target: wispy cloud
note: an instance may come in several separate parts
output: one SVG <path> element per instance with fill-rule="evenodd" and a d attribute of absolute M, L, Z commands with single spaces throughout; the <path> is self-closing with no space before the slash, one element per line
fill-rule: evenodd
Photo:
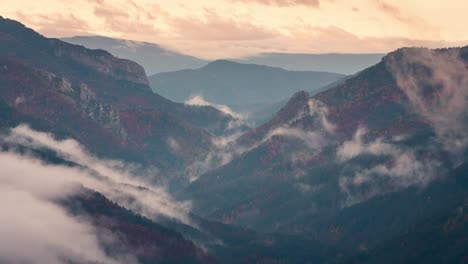
<path fill-rule="evenodd" d="M 344 174 L 339 179 L 339 185 L 342 191 L 346 196 L 343 206 L 350 206 L 380 195 L 401 190 L 410 186 L 416 186 L 423 187 L 444 173 L 440 162 L 434 159 L 422 156 L 417 154 L 417 150 L 397 144 L 397 142 L 390 140 L 385 141 L 380 138 L 365 142 L 363 138 L 367 133 L 367 129 L 360 127 L 356 132 L 353 139 L 344 142 L 337 149 L 337 158 L 339 162 L 344 164 L 349 161 L 361 155 L 371 155 L 377 157 L 383 157 L 377 163 L 373 162 L 360 165 L 351 165 L 351 170 L 345 170 Z"/>
<path fill-rule="evenodd" d="M 167 193 L 163 187 L 159 186 L 153 181 L 156 170 L 143 168 L 133 164 L 128 164 L 120 161 L 99 159 L 88 152 L 77 142 L 70 139 L 58 140 L 49 134 L 35 131 L 26 126 L 22 125 L 11 130 L 10 134 L 4 137 L 4 141 L 33 148 L 44 147 L 53 150 L 64 159 L 79 165 L 79 167 L 71 168 L 62 166 L 54 167 L 42 165 L 37 162 L 32 163 L 31 157 L 23 157 L 28 164 L 33 164 L 37 167 L 35 171 L 40 171 L 41 178 L 37 178 L 35 182 L 40 179 L 45 178 L 51 181 L 70 184 L 78 184 L 87 188 L 101 193 L 122 206 L 134 211 L 151 219 L 155 219 L 161 215 L 189 223 L 188 216 L 191 206 L 190 202 L 177 202 Z M 50 174 L 51 168 L 66 171 L 63 173 Z M 17 170 L 21 163 L 16 162 L 12 165 Z"/>
<path fill-rule="evenodd" d="M 387 57 L 385 62 L 388 68 L 392 73 L 400 88 L 406 95 L 410 102 L 414 111 L 430 124 L 434 129 L 437 135 L 438 140 L 445 146 L 445 150 L 453 155 L 453 159 L 462 157 L 468 146 L 468 111 L 465 109 L 468 104 L 468 79 L 467 64 L 462 58 L 458 49 L 450 49 L 441 51 L 425 49 L 402 49 L 392 55 Z"/>
<path fill-rule="evenodd" d="M 393 145 L 385 142 L 381 139 L 376 139 L 375 141 L 364 143 L 363 138 L 367 133 L 367 129 L 363 127 L 359 127 L 356 132 L 352 140 L 347 141 L 343 142 L 343 144 L 337 148 L 337 157 L 342 161 L 346 161 L 363 154 L 380 155 L 388 155 L 395 156 L 400 153 L 399 149 Z"/>
<path fill-rule="evenodd" d="M 429 4 L 432 8 L 421 9 L 402 1 L 397 2 L 385 0 L 364 0 L 353 3 L 334 0 L 238 0 L 212 1 L 205 3 L 177 1 L 167 2 L 158 2 L 142 0 L 129 1 L 123 0 L 83 1 L 78 4 L 67 1 L 48 0 L 54 8 L 42 8 L 33 2 L 9 0 L 8 12 L 3 15 L 18 19 L 42 33 L 52 37 L 59 37 L 75 35 L 100 35 L 158 43 L 166 47 L 196 56 L 212 59 L 242 57 L 265 52 L 320 53 L 338 52 L 345 53 L 385 53 L 403 46 L 417 46 L 438 47 L 458 45 L 467 43 L 459 33 L 462 26 L 458 21 L 465 15 L 456 9 L 439 13 L 444 16 L 444 25 L 435 22 L 433 10 L 457 5 Z M 359 14 L 351 11 L 356 5 L 359 9 Z M 448 34 L 452 37 L 440 37 Z"/>
<path fill-rule="evenodd" d="M 320 0 L 230 0 L 234 2 L 253 3 L 258 3 L 264 5 L 270 5 L 283 6 L 281 7 L 288 6 L 294 6 L 298 5 L 314 7 L 314 8 L 318 8 L 320 4 Z"/>
<path fill-rule="evenodd" d="M 0 263 L 40 263 L 63 264 L 72 262 L 81 263 L 133 263 L 130 257 L 123 261 L 109 257 L 101 247 L 96 235 L 98 231 L 85 221 L 71 217 L 61 208 L 48 200 L 35 195 L 39 187 L 33 187 L 37 190 L 31 190 L 33 184 L 40 181 L 40 171 L 29 171 L 28 174 L 23 174 L 28 169 L 34 169 L 29 162 L 25 162 L 22 157 L 11 154 L 0 154 L 0 162 L 2 166 L 0 192 L 0 205 L 2 209 L 0 216 Z M 8 169 L 8 171 L 3 170 L 7 164 L 4 162 L 17 162 L 18 166 L 26 166 L 20 171 Z M 47 190 L 41 191 L 61 193 L 65 192 L 59 189 L 60 185 L 47 186 Z M 5 177 L 12 178 L 24 178 L 22 183 L 17 182 L 6 184 Z M 26 180 L 32 180 L 28 184 Z"/>
<path fill-rule="evenodd" d="M 173 17 L 168 20 L 169 25 L 178 36 L 180 38 L 188 40 L 228 41 L 249 41 L 269 39 L 274 37 L 274 31 L 264 27 L 258 26 L 249 22 L 230 18 L 222 16 L 213 10 L 205 9 L 204 14 L 202 18 L 194 17 Z"/>
<path fill-rule="evenodd" d="M 306 109 L 296 117 L 291 120 L 286 124 L 271 131 L 267 135 L 263 140 L 264 141 L 274 136 L 279 136 L 295 138 L 303 141 L 310 150 L 319 150 L 330 142 L 330 138 L 334 135 L 336 128 L 334 124 L 328 120 L 328 116 L 329 110 L 325 104 L 315 99 L 312 98 L 308 100 Z M 313 118 L 316 128 L 311 131 L 296 127 L 295 124 L 306 118 Z"/>
<path fill-rule="evenodd" d="M 404 13 L 406 12 L 397 6 L 392 4 L 391 4 L 384 0 L 370 0 L 371 4 L 375 5 L 380 11 L 399 22 L 412 26 L 423 29 L 425 29 L 422 27 L 426 26 L 425 30 L 428 30 L 429 25 L 421 18 L 416 16 L 415 14 L 410 14 Z"/>
<path fill-rule="evenodd" d="M 0 140 L 9 146 L 7 151 L 0 152 L 0 164 L 2 168 L 0 175 L 0 205 L 3 211 L 0 217 L 0 262 L 13 263 L 42 263 L 63 264 L 72 262 L 83 263 L 137 263 L 134 257 L 125 255 L 109 257 L 102 247 L 107 243 L 120 243 L 104 230 L 98 230 L 83 217 L 70 216 L 56 201 L 80 194 L 84 188 L 98 192 L 122 206 L 151 219 L 157 219 L 160 215 L 190 224 L 188 216 L 191 206 L 190 202 L 177 202 L 161 187 L 154 183 L 151 176 L 155 171 L 119 161 L 99 159 L 91 154 L 77 142 L 70 139 L 58 140 L 50 134 L 36 131 L 25 125 L 21 125 L 0 136 Z M 68 164 L 50 164 L 36 156 L 34 151 L 42 149 L 51 150 Z M 28 151 L 19 151 L 20 147 Z M 25 247 L 29 253 L 24 254 Z"/>
<path fill-rule="evenodd" d="M 337 150 L 337 157 L 340 162 L 345 162 L 364 154 L 385 157 L 382 161 L 365 167 L 359 166 L 340 178 L 340 186 L 347 197 L 347 206 L 388 192 L 397 191 L 410 186 L 425 186 L 430 182 L 444 175 L 448 169 L 455 167 L 466 159 L 468 144 L 468 113 L 466 109 L 468 102 L 468 77 L 467 64 L 461 56 L 459 49 L 434 50 L 414 48 L 405 48 L 392 53 L 384 58 L 384 62 L 408 100 L 411 109 L 423 119 L 435 131 L 435 137 L 426 145 L 408 147 L 402 144 L 398 144 L 391 139 L 378 138 L 371 141 L 364 139 L 367 132 L 366 128 L 359 128 L 353 139 L 344 142 Z M 446 160 L 451 160 L 451 164 L 447 164 Z"/>
<path fill-rule="evenodd" d="M 211 106 L 217 109 L 227 115 L 229 115 L 237 119 L 244 120 L 248 117 L 248 114 L 238 113 L 234 111 L 229 107 L 228 106 L 209 102 L 202 97 L 204 96 L 199 95 L 195 95 L 186 100 L 184 103 L 188 105 L 199 106 Z"/>
<path fill-rule="evenodd" d="M 21 22 L 30 25 L 34 25 L 35 29 L 41 32 L 46 35 L 53 36 L 64 36 L 81 35 L 88 34 L 92 30 L 90 26 L 87 21 L 70 13 L 60 13 L 31 15 L 23 11 L 25 10 L 19 10 L 16 14 Z"/>

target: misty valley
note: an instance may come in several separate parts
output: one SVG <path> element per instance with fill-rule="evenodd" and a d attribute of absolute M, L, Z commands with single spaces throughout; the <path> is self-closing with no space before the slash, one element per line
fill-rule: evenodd
<path fill-rule="evenodd" d="M 445 48 L 401 47 L 387 53 L 322 54 L 266 53 L 250 57 L 210 60 L 187 55 L 156 44 L 97 36 L 49 38 L 15 20 L 0 17 L 0 235 L 0 263 L 49 263 L 53 264 L 128 263 L 468 263 L 468 46 Z"/>

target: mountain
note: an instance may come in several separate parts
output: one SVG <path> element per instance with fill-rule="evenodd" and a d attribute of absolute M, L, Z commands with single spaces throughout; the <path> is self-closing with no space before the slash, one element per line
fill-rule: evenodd
<path fill-rule="evenodd" d="M 382 243 L 398 237 L 406 229 L 460 203 L 466 190 L 453 176 L 455 172 L 464 180 L 468 175 L 467 166 L 457 167 L 468 160 L 467 132 L 468 120 L 466 105 L 468 74 L 468 47 L 435 50 L 412 48 L 403 48 L 389 54 L 376 64 L 326 90 L 312 96 L 305 92 L 299 92 L 268 122 L 245 133 L 223 151 L 233 153 L 229 161 L 202 175 L 178 196 L 182 198 L 190 197 L 194 202 L 194 212 L 204 217 L 226 223 L 234 223 L 260 231 L 302 234 L 322 242 L 351 250 L 357 253 L 374 249 Z M 465 232 L 459 237 L 466 238 Z"/>
<path fill-rule="evenodd" d="M 467 205 L 468 197 L 466 192 L 467 182 L 466 172 L 467 170 L 467 164 L 463 164 L 454 172 L 460 175 L 453 175 L 459 181 L 460 185 L 465 186 L 465 192 L 461 196 L 456 203 L 451 204 L 433 216 L 423 220 L 411 226 L 402 232 L 400 236 L 384 243 L 376 248 L 357 257 L 352 258 L 348 263 L 412 263 L 418 262 L 429 263 L 465 263 L 468 257 L 466 252 L 467 244 L 468 224 Z"/>
<path fill-rule="evenodd" d="M 172 102 L 156 94 L 150 89 L 144 69 L 134 62 L 117 58 L 102 50 L 93 50 L 63 42 L 57 39 L 47 39 L 16 21 L 0 18 L 0 85 L 3 87 L 0 92 L 1 123 L 3 127 L 13 127 L 21 123 L 29 123 L 34 129 L 50 132 L 60 137 L 67 137 L 75 139 L 94 153 L 104 157 L 128 160 L 157 167 L 162 175 L 176 175 L 182 164 L 190 164 L 197 155 L 203 156 L 208 153 L 214 134 L 221 133 L 233 118 L 211 107 L 196 107 Z"/>
<path fill-rule="evenodd" d="M 167 72 L 193 68 L 198 68 L 208 63 L 207 61 L 197 58 L 172 51 L 152 43 L 118 39 L 99 36 L 74 36 L 76 37 L 64 38 L 62 40 L 72 44 L 84 46 L 91 49 L 100 49 L 105 50 L 117 57 L 134 61 L 143 66 L 148 75 L 151 75 L 162 72 Z"/>
<path fill-rule="evenodd" d="M 200 95 L 208 101 L 218 104 L 240 106 L 276 103 L 303 89 L 317 89 L 325 85 L 344 77 L 344 75 L 324 72 L 299 72 L 289 71 L 278 68 L 252 64 L 244 64 L 231 61 L 219 60 L 210 63 L 202 68 L 191 70 L 185 70 L 167 73 L 161 73 L 149 77 L 150 83 L 154 91 L 174 101 L 182 102 L 195 95 Z"/>
<path fill-rule="evenodd" d="M 76 36 L 62 39 L 63 41 L 77 45 L 81 45 L 91 49 L 102 49 L 107 51 L 117 57 L 132 60 L 143 66 L 148 74 L 151 75 L 163 72 L 169 72 L 187 69 L 197 69 L 209 63 L 209 61 L 175 52 L 153 43 L 119 39 L 101 36 Z M 303 71 L 334 72 L 346 75 L 354 74 L 378 62 L 385 54 L 305 54 L 283 53 L 263 53 L 240 59 L 230 59 L 230 60 L 246 64 L 256 64 L 281 68 L 292 71 Z"/>
<path fill-rule="evenodd" d="M 125 253 L 133 255 L 137 258 L 139 263 L 217 263 L 214 256 L 209 256 L 203 249 L 199 248 L 190 241 L 184 239 L 182 235 L 120 206 L 99 193 L 93 192 L 89 190 L 83 190 L 80 194 L 59 202 L 64 206 L 76 217 L 86 217 L 92 221 L 93 225 L 102 230 L 108 230 L 109 233 L 113 230 L 119 230 L 118 237 L 122 244 L 118 246 L 114 245 L 108 249 L 110 255 L 121 255 Z"/>
<path fill-rule="evenodd" d="M 45 191 L 48 196 L 54 197 L 54 188 L 60 187 L 59 193 L 64 192 L 59 198 L 55 197 L 49 206 L 59 206 L 64 209 L 68 216 L 92 226 L 92 232 L 108 257 L 117 259 L 116 263 L 193 263 L 237 263 L 266 262 L 303 263 L 311 260 L 319 262 L 339 259 L 345 255 L 343 251 L 302 236 L 277 234 L 263 234 L 245 228 L 209 221 L 192 214 L 183 219 L 164 215 L 164 212 L 177 212 L 180 208 L 152 185 L 132 186 L 137 182 L 124 180 L 132 169 L 123 163 L 116 167 L 104 159 L 97 162 L 82 157 L 90 155 L 70 148 L 70 142 L 58 141 L 44 133 L 31 131 L 27 134 L 28 140 L 22 140 L 25 128 L 15 128 L 8 133 L 0 135 L 0 161 L 3 165 L 2 182 L 2 191 L 6 181 L 10 184 L 6 187 L 13 189 L 25 186 L 32 196 L 39 190 Z M 79 184 L 72 188 L 59 184 L 66 179 Z M 17 212 L 27 212 L 26 208 L 30 208 L 31 204 L 21 204 L 16 207 Z M 70 244 L 67 237 L 61 246 L 74 246 L 77 240 Z M 48 229 L 40 225 L 34 225 L 27 230 Z M 47 235 L 43 235 L 30 240 L 47 241 Z M 56 222 L 57 218 L 43 217 L 47 221 Z M 61 231 L 66 235 L 74 231 L 66 229 Z M 17 226 L 13 228 L 24 228 L 24 221 Z M 118 167 L 124 167 L 126 171 L 123 175 Z M 11 254 L 2 252 L 1 258 L 7 256 Z M 95 185 L 96 181 L 102 181 L 103 185 Z M 30 170 L 34 171 L 33 176 L 27 174 Z M 88 263 L 76 260 L 72 263 Z M 156 197 L 152 197 L 152 192 L 157 192 Z M 63 257 L 70 257 L 66 251 Z M 21 219 L 13 217 L 13 222 Z M 3 214 L 2 220 L 9 217 Z M 52 225 L 53 230 L 58 227 Z M 4 229 L 0 229 L 3 235 Z"/>
<path fill-rule="evenodd" d="M 354 74 L 379 62 L 379 60 L 386 54 L 302 54 L 280 53 L 265 53 L 237 60 L 236 61 L 243 63 L 248 63 L 266 65 L 274 67 L 278 67 L 294 71 L 310 71 L 333 72 L 349 75 Z"/>
<path fill-rule="evenodd" d="M 135 62 L 117 58 L 104 50 L 94 50 L 44 37 L 15 21 L 0 18 L 0 159 L 2 167 L 0 175 L 0 236 L 7 239 L 0 249 L 0 262 L 13 263 L 388 263 L 454 263 L 466 263 L 468 175 L 468 47 L 440 49 L 402 48 L 388 54 L 376 64 L 352 76 L 331 81 L 328 85 L 297 92 L 286 102 L 280 101 L 274 108 L 279 110 L 273 117 L 259 126 L 245 131 L 244 121 L 219 102 L 197 106 L 173 102 L 152 91 L 143 68 Z M 226 81 L 229 73 L 242 72 L 245 79 L 257 80 L 248 74 L 261 68 L 270 80 L 293 73 L 281 69 L 216 60 L 204 68 L 187 72 L 207 71 Z M 258 94 L 254 103 L 269 105 Z"/>

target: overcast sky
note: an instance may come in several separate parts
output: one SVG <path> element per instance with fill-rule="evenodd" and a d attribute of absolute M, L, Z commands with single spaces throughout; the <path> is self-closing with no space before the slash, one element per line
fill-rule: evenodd
<path fill-rule="evenodd" d="M 80 35 L 101 35 L 157 43 L 172 49 L 204 58 L 238 57 L 261 52 L 352 53 L 366 53 L 387 52 L 402 46 L 419 46 L 438 47 L 468 44 L 468 33 L 466 29 L 468 0 L 448 0 L 444 1 L 428 0 L 202 0 L 70 0 L 0 0 L 0 15 L 17 20 L 49 37 L 60 37 Z"/>

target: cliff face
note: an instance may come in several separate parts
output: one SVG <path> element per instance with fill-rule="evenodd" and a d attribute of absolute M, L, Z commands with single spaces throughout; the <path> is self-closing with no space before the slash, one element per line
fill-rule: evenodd
<path fill-rule="evenodd" d="M 42 36 L 18 22 L 0 17 L 0 35 L 2 51 L 2 55 L 22 59 L 43 59 L 47 57 L 53 56 L 62 61 L 67 61 L 75 63 L 115 79 L 127 81 L 148 86 L 148 81 L 144 69 L 136 63 L 131 61 L 117 58 L 103 50 L 91 50 L 84 47 L 63 42 L 57 39 L 49 39 Z M 67 66 L 66 65 L 53 65 L 57 71 L 62 66 Z M 43 66 L 48 65 L 44 61 Z"/>
<path fill-rule="evenodd" d="M 53 39 L 49 41 L 53 47 L 53 52 L 55 56 L 68 58 L 80 64 L 85 65 L 98 72 L 119 80 L 123 80 L 147 86 L 149 85 L 144 69 L 136 63 L 131 61 L 117 58 L 113 56 L 109 53 L 103 50 L 90 50 L 81 46 L 77 46 Z"/>

